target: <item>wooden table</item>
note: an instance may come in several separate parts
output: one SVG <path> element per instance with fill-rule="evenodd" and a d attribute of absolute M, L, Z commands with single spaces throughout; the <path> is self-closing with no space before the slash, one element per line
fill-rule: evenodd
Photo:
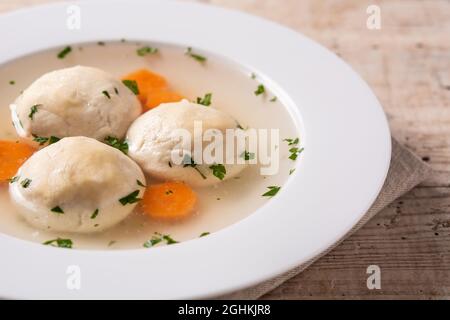
<path fill-rule="evenodd" d="M 199 0 L 203 2 L 238 9 L 273 20 L 297 30 L 326 46 L 347 61 L 371 86 L 380 100 L 388 116 L 393 135 L 401 142 L 419 155 L 437 171 L 431 178 L 396 201 L 370 221 L 367 225 L 301 274 L 263 297 L 269 299 L 332 299 L 352 298 L 361 299 L 412 298 L 423 299 L 450 298 L 450 2 L 445 0 L 386 0 L 380 1 L 342 0 Z M 373 264 L 381 266 L 381 290 L 368 290 L 366 284 L 366 268 Z M 366 26 L 367 15 L 366 10 L 370 4 L 377 4 L 381 10 L 381 30 L 369 30 Z M 1 0 L 0 12 L 26 5 L 53 1 L 49 0 Z"/>

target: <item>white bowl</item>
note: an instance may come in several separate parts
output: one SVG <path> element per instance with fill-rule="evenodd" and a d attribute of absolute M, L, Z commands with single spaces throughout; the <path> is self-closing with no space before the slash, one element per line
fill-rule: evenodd
<path fill-rule="evenodd" d="M 66 28 L 67 11 L 71 4 L 59 3 L 19 11 L 0 16 L 0 33 L 4 50 L 0 50 L 0 63 L 34 52 L 73 43 L 124 38 L 173 43 L 202 49 L 220 54 L 260 72 L 264 79 L 284 92 L 283 100 L 301 131 L 305 149 L 298 171 L 270 202 L 239 223 L 206 237 L 175 245 L 148 250 L 98 251 L 66 250 L 40 245 L 0 234 L 0 296 L 8 298 L 138 298 L 202 298 L 220 295 L 251 286 L 287 271 L 315 257 L 344 236 L 358 221 L 373 203 L 383 184 L 388 170 L 391 152 L 390 133 L 384 113 L 374 94 L 355 72 L 334 54 L 301 35 L 274 23 L 242 13 L 200 4 L 168 1 L 88 1 L 80 3 L 82 26 L 79 31 Z M 81 268 L 81 290 L 67 290 L 67 267 L 74 264 Z"/>

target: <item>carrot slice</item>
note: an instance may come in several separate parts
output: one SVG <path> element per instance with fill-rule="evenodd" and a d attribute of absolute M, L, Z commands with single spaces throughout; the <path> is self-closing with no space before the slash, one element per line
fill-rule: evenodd
<path fill-rule="evenodd" d="M 194 191 L 187 185 L 181 182 L 168 182 L 149 186 L 146 191 L 141 204 L 144 212 L 154 219 L 175 220 L 186 217 L 193 212 L 197 202 L 197 197 Z"/>
<path fill-rule="evenodd" d="M 184 97 L 175 92 L 169 89 L 169 85 L 166 79 L 162 76 L 149 70 L 144 69 L 140 69 L 123 77 L 123 80 L 134 80 L 137 84 L 139 89 L 139 93 L 138 97 L 143 107 L 147 109 L 147 110 L 155 107 L 162 103 L 169 102 L 177 102 L 183 99 Z"/>
<path fill-rule="evenodd" d="M 22 165 L 36 150 L 27 144 L 15 141 L 0 140 L 0 182 L 6 181 L 14 176 Z"/>
<path fill-rule="evenodd" d="M 160 89 L 158 90 L 152 90 L 148 93 L 147 98 L 145 105 L 146 108 L 151 109 L 158 106 L 162 103 L 176 102 L 181 101 L 184 97 L 173 91 L 172 91 L 165 89 Z"/>

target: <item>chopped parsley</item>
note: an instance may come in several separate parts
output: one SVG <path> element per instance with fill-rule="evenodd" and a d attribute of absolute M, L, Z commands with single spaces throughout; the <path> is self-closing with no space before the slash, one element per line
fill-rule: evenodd
<path fill-rule="evenodd" d="M 173 191 L 172 190 L 168 190 L 164 193 L 167 195 L 173 194 Z"/>
<path fill-rule="evenodd" d="M 115 86 L 114 91 L 117 95 L 119 95 L 119 92 L 117 88 Z"/>
<path fill-rule="evenodd" d="M 222 164 L 216 164 L 209 167 L 213 172 L 213 175 L 218 178 L 218 179 L 223 180 L 226 174 L 226 169 L 224 165 Z"/>
<path fill-rule="evenodd" d="M 63 49 L 63 50 L 58 53 L 57 57 L 60 59 L 64 59 L 72 50 L 73 49 L 69 46 L 68 46 Z"/>
<path fill-rule="evenodd" d="M 9 183 L 11 184 L 17 182 L 20 178 L 20 176 L 14 176 L 16 177 L 11 177 L 13 178 L 9 179 Z"/>
<path fill-rule="evenodd" d="M 59 206 L 57 206 L 53 208 L 52 207 L 51 212 L 53 212 L 59 214 L 64 214 L 64 213 L 63 209 Z"/>
<path fill-rule="evenodd" d="M 128 151 L 129 147 L 127 142 L 126 141 L 122 141 L 115 137 L 109 136 L 105 138 L 106 145 L 107 144 L 119 150 L 126 155 L 128 154 Z"/>
<path fill-rule="evenodd" d="M 288 142 L 289 147 L 290 146 L 293 145 L 297 145 L 299 143 L 299 139 L 298 137 L 294 139 L 292 138 L 288 138 L 283 140 L 287 142 Z"/>
<path fill-rule="evenodd" d="M 108 247 L 113 245 L 118 241 L 112 240 L 108 243 Z"/>
<path fill-rule="evenodd" d="M 143 199 L 139 198 L 138 197 L 138 196 L 140 192 L 139 190 L 136 190 L 134 191 L 128 195 L 118 200 L 124 206 L 128 204 L 133 204 L 138 202 Z"/>
<path fill-rule="evenodd" d="M 95 219 L 97 216 L 99 212 L 99 211 L 98 207 L 92 214 L 90 218 L 91 219 Z"/>
<path fill-rule="evenodd" d="M 203 97 L 205 98 L 197 97 L 197 104 L 200 104 L 206 106 L 210 106 L 211 104 L 212 97 L 212 93 L 208 93 Z"/>
<path fill-rule="evenodd" d="M 268 191 L 261 196 L 271 197 L 275 196 L 279 191 L 282 188 L 278 186 L 270 186 L 268 187 L 269 191 Z"/>
<path fill-rule="evenodd" d="M 105 42 L 101 41 L 100 41 L 96 43 L 100 46 L 105 46 Z"/>
<path fill-rule="evenodd" d="M 11 85 L 15 85 L 15 81 L 14 80 L 10 80 L 12 81 L 9 81 L 10 86 Z"/>
<path fill-rule="evenodd" d="M 143 184 L 140 180 L 136 180 L 138 186 L 140 186 L 145 188 L 147 186 Z"/>
<path fill-rule="evenodd" d="M 139 95 L 140 92 L 138 86 L 137 82 L 133 80 L 123 80 L 122 83 L 130 89 L 135 95 Z"/>
<path fill-rule="evenodd" d="M 151 47 L 147 46 L 141 48 L 136 50 L 137 55 L 140 56 L 150 55 L 158 53 L 158 48 Z"/>
<path fill-rule="evenodd" d="M 209 232 L 204 232 L 198 237 L 203 237 L 208 235 L 211 233 Z"/>
<path fill-rule="evenodd" d="M 41 137 L 33 134 L 32 136 L 34 137 L 33 141 L 37 142 L 41 146 L 48 142 L 48 145 L 50 145 L 59 141 L 61 139 L 55 136 L 45 137 Z"/>
<path fill-rule="evenodd" d="M 240 157 L 247 161 L 248 160 L 253 160 L 255 157 L 255 153 L 250 152 L 245 150 L 241 155 Z"/>
<path fill-rule="evenodd" d="M 294 147 L 290 149 L 289 148 L 289 152 L 292 154 L 289 156 L 289 160 L 290 159 L 295 161 L 300 153 L 305 149 L 303 148 Z"/>
<path fill-rule="evenodd" d="M 35 104 L 37 105 L 33 105 L 30 110 L 29 117 L 32 121 L 33 119 L 34 115 L 37 111 L 38 113 L 38 108 L 43 105 L 39 104 Z"/>
<path fill-rule="evenodd" d="M 73 244 L 73 243 L 71 239 L 67 239 L 57 238 L 58 239 L 49 240 L 43 243 L 44 245 L 48 245 L 55 246 L 62 248 L 72 248 Z"/>
<path fill-rule="evenodd" d="M 185 53 L 188 56 L 192 58 L 201 63 L 203 63 L 207 61 L 207 58 L 204 56 L 194 53 L 191 47 L 188 47 Z"/>
<path fill-rule="evenodd" d="M 28 188 L 30 185 L 32 181 L 31 179 L 27 178 L 23 180 L 22 179 L 21 183 L 20 183 L 23 188 Z"/>
<path fill-rule="evenodd" d="M 171 169 L 172 168 L 172 164 L 169 160 L 168 165 Z"/>
<path fill-rule="evenodd" d="M 104 90 L 103 92 L 102 90 L 102 94 L 103 94 L 109 99 L 111 99 L 111 97 L 108 91 Z"/>
<path fill-rule="evenodd" d="M 183 167 L 191 167 L 195 169 L 201 176 L 203 179 L 207 179 L 207 177 L 198 169 L 197 165 L 194 160 L 193 160 L 191 156 L 187 155 L 185 155 L 183 161 Z"/>
<path fill-rule="evenodd" d="M 276 102 L 278 100 L 277 96 L 274 96 L 271 100 L 270 98 L 270 102 Z"/>
<path fill-rule="evenodd" d="M 254 93 L 256 94 L 254 95 L 258 95 L 257 96 L 265 93 L 265 89 L 264 85 L 261 84 L 259 85 L 258 86 Z"/>
<path fill-rule="evenodd" d="M 162 242 L 163 241 L 165 241 L 167 245 L 175 244 L 179 242 L 177 241 L 176 241 L 169 235 L 163 235 L 159 233 L 155 232 L 155 233 L 150 240 L 148 240 L 142 245 L 146 248 L 150 248 Z"/>
<path fill-rule="evenodd" d="M 252 80 L 253 79 L 256 79 L 256 75 L 253 71 L 250 76 Z"/>
<path fill-rule="evenodd" d="M 297 169 L 294 168 L 292 169 L 290 169 L 289 174 L 290 175 L 292 175 L 295 171 Z"/>

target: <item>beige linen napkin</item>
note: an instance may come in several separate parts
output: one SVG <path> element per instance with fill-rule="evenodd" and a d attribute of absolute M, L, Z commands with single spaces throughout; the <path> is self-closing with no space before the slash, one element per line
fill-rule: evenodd
<path fill-rule="evenodd" d="M 414 154 L 401 145 L 394 139 L 392 139 L 392 156 L 389 171 L 386 180 L 382 189 L 376 200 L 368 211 L 353 228 L 338 241 L 321 254 L 298 266 L 290 271 L 279 276 L 257 285 L 234 293 L 219 297 L 221 299 L 257 299 L 279 286 L 286 281 L 300 273 L 320 258 L 327 254 L 340 244 L 341 242 L 359 229 L 379 212 L 396 199 L 426 179 L 433 170 Z"/>

